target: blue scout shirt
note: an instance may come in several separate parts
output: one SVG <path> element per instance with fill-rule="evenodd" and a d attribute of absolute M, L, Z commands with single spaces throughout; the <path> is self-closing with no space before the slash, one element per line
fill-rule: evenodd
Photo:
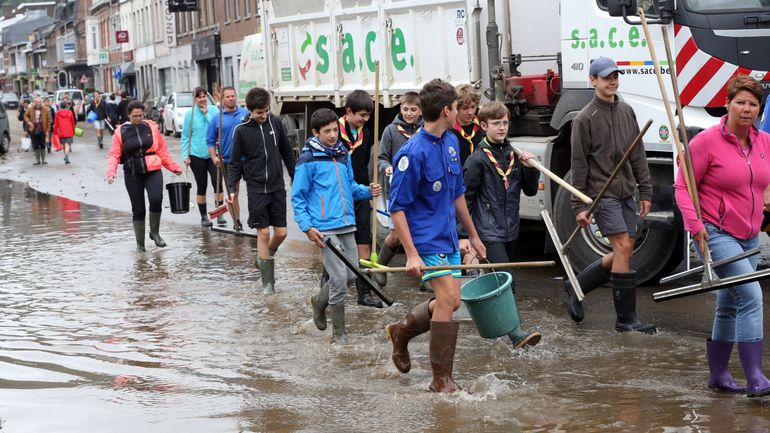
<path fill-rule="evenodd" d="M 233 111 L 222 110 L 222 121 L 223 127 L 221 137 L 222 156 L 225 163 L 229 165 L 233 139 L 233 132 L 236 126 L 242 122 L 247 122 L 248 119 L 244 120 L 244 117 L 249 116 L 249 112 L 244 108 L 238 107 Z M 209 121 L 206 137 L 207 144 L 209 148 L 215 148 L 217 139 L 219 123 L 219 116 L 218 116 Z"/>
<path fill-rule="evenodd" d="M 445 131 L 440 138 L 429 133 L 423 128 L 408 140 L 396 154 L 393 161 L 394 169 L 389 200 L 389 208 L 391 212 L 404 211 L 414 245 L 419 254 L 443 254 L 459 251 L 458 243 L 455 200 L 464 194 L 464 187 L 458 140 L 451 132 Z"/>

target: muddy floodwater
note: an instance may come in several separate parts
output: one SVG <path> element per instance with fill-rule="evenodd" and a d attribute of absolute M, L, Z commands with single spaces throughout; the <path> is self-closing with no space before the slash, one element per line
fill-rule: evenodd
<path fill-rule="evenodd" d="M 148 243 L 147 253 L 135 253 L 130 215 L 36 192 L 22 184 L 0 180 L 0 431 L 14 432 L 541 432 L 770 432 L 770 406 L 764 401 L 710 392 L 706 386 L 705 339 L 711 327 L 714 295 L 702 295 L 656 304 L 651 302 L 652 287 L 639 288 L 638 308 L 644 319 L 656 322 L 661 332 L 656 336 L 616 334 L 609 287 L 592 292 L 586 300 L 586 320 L 576 326 L 565 313 L 559 267 L 516 273 L 517 299 L 526 328 L 541 331 L 544 340 L 531 350 L 513 351 L 507 340 L 482 340 L 469 321 L 461 325 L 454 371 L 455 380 L 468 391 L 448 396 L 427 392 L 431 377 L 427 333 L 410 343 L 413 371 L 403 376 L 392 366 L 383 328 L 429 295 L 418 292 L 413 278 L 393 276 L 387 289 L 398 303 L 381 310 L 357 307 L 352 289 L 347 300 L 349 346 L 330 345 L 330 329 L 322 333 L 313 327 L 308 299 L 318 285 L 320 254 L 307 241 L 289 240 L 276 256 L 277 294 L 266 300 L 258 288 L 254 240 L 211 232 L 192 225 L 163 223 L 161 232 L 169 246 L 161 250 Z M 743 382 L 736 352 L 730 367 Z"/>

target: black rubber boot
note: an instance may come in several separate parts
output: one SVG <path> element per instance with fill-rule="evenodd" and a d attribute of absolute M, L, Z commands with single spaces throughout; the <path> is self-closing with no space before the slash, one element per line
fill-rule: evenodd
<path fill-rule="evenodd" d="M 345 307 L 344 302 L 338 303 L 340 304 L 329 305 L 331 316 L 333 335 L 332 342 L 343 345 L 348 344 L 349 340 L 346 334 L 345 325 Z"/>
<path fill-rule="evenodd" d="M 613 287 L 613 296 L 617 317 L 615 329 L 619 332 L 625 332 L 632 331 L 653 334 L 657 332 L 655 325 L 641 322 L 638 318 L 636 312 L 636 299 L 635 295 L 636 285 L 636 271 L 632 271 L 625 273 L 611 273 L 611 279 Z"/>
<path fill-rule="evenodd" d="M 159 228 L 161 216 L 161 212 L 149 212 L 150 228 L 150 232 L 149 236 L 155 243 L 157 247 L 165 247 L 166 245 L 165 241 L 160 237 L 159 232 Z"/>
<path fill-rule="evenodd" d="M 35 152 L 36 162 L 33 163 L 33 165 L 40 165 L 41 163 L 41 150 L 39 149 L 35 149 Z"/>
<path fill-rule="evenodd" d="M 602 266 L 602 258 L 592 263 L 583 270 L 577 277 L 579 283 L 584 294 L 585 295 L 602 285 L 607 283 L 610 277 L 609 273 Z M 567 310 L 569 315 L 574 322 L 578 323 L 582 321 L 584 317 L 584 312 L 582 304 L 578 299 L 569 280 L 565 280 L 564 285 L 567 296 Z"/>
<path fill-rule="evenodd" d="M 377 256 L 377 263 L 384 266 L 388 266 L 394 256 L 395 256 L 397 248 L 394 250 L 389 247 L 384 241 Z M 375 274 L 371 274 L 371 278 L 381 287 L 384 287 L 387 283 L 387 273 L 377 273 Z"/>
<path fill-rule="evenodd" d="M 355 284 L 357 292 L 358 298 L 358 304 L 364 306 L 378 308 L 382 308 L 383 306 L 380 300 L 374 297 L 371 293 L 371 288 L 367 284 L 362 278 L 357 278 Z"/>
<path fill-rule="evenodd" d="M 145 221 L 143 220 L 141 221 L 133 221 L 133 225 L 136 243 L 136 252 L 145 252 Z"/>

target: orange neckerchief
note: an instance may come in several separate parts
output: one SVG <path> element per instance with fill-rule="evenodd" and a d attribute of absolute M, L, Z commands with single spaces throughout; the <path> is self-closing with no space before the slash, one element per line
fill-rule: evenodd
<path fill-rule="evenodd" d="M 474 116 L 472 123 L 474 125 L 472 133 L 470 135 L 466 134 L 463 128 L 457 120 L 454 126 L 454 129 L 457 130 L 464 139 L 469 142 L 470 150 L 471 155 L 474 151 L 474 145 L 472 139 L 474 138 L 480 127 L 479 124 L 478 117 Z"/>
<path fill-rule="evenodd" d="M 410 134 L 399 124 L 397 127 L 398 131 L 405 137 L 408 139 L 412 137 L 412 135 L 413 135 L 419 132 L 421 129 L 419 126 L 417 130 L 416 130 L 414 134 Z"/>
<path fill-rule="evenodd" d="M 355 150 L 362 145 L 363 141 L 363 126 L 357 130 L 357 138 L 354 144 L 347 134 L 346 123 L 345 118 L 341 117 L 339 120 L 339 132 L 340 136 L 347 146 L 350 154 L 352 155 Z"/>
<path fill-rule="evenodd" d="M 491 151 L 487 148 L 482 148 L 482 149 L 497 171 L 503 180 L 506 192 L 508 188 L 508 178 L 515 164 L 514 154 L 511 150 L 510 156 L 510 160 L 509 165 L 506 171 L 507 172 L 503 172 L 499 164 L 493 155 Z M 483 141 L 489 145 L 489 143 L 485 137 Z"/>

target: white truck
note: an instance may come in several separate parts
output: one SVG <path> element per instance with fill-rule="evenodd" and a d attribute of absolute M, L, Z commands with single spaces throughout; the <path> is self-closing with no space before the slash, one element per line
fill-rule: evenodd
<path fill-rule="evenodd" d="M 359 88 L 374 93 L 375 61 L 379 60 L 383 128 L 397 111 L 398 97 L 408 91 L 418 91 L 425 82 L 438 77 L 455 84 L 470 82 L 483 92 L 484 98 L 504 101 L 512 112 L 511 140 L 537 154 L 544 165 L 568 180 L 570 176 L 570 127 L 576 113 L 594 96 L 587 73 L 591 59 L 601 56 L 613 57 L 624 72 L 620 87 L 621 96 L 634 107 L 640 124 L 651 118 L 654 123 L 644 138 L 654 189 L 652 214 L 640 223 L 632 264 L 642 281 L 654 281 L 680 264 L 686 250 L 680 218 L 673 203 L 674 145 L 644 34 L 636 15 L 636 0 L 283 0 L 261 2 L 262 31 L 241 59 L 261 60 L 261 66 L 240 78 L 251 85 L 264 85 L 273 92 L 276 105 L 300 146 L 305 139 L 308 115 L 318 107 L 342 107 L 346 93 Z M 665 75 L 672 72 L 665 59 L 661 28 L 665 25 L 671 38 L 685 120 L 693 132 L 713 125 L 724 112 L 726 82 L 735 73 L 749 74 L 770 88 L 770 55 L 770 0 L 640 0 L 651 25 L 652 38 Z M 521 218 L 540 221 L 540 210 L 549 209 L 561 236 L 566 238 L 575 226 L 567 192 L 543 176 L 540 191 L 535 197 L 522 197 Z M 577 271 L 608 251 L 608 243 L 594 225 L 582 231 L 568 253 Z M 668 95 L 673 93 L 667 76 Z"/>

